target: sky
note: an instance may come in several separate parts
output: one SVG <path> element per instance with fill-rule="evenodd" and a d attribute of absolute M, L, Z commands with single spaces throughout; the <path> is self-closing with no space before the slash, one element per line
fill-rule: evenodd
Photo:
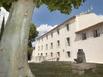
<path fill-rule="evenodd" d="M 103 15 L 103 0 L 86 0 L 85 3 L 82 4 L 79 9 L 73 9 L 71 13 L 69 14 L 71 15 L 66 15 L 61 13 L 58 11 L 50 12 L 48 9 L 46 5 L 44 5 L 39 8 L 34 9 L 33 15 L 32 17 L 32 21 L 35 25 L 36 24 L 37 29 L 39 33 L 39 37 L 40 36 L 48 31 L 52 29 L 66 20 L 75 15 L 78 15 L 79 13 L 86 12 L 92 7 L 92 12 L 93 12 L 99 15 Z M 0 13 L 0 21 L 2 21 L 2 18 L 1 18 L 3 14 L 4 14 L 6 18 L 6 20 L 8 15 L 9 15 L 7 11 L 2 8 L 2 11 Z"/>
<path fill-rule="evenodd" d="M 73 9 L 70 15 L 61 14 L 59 11 L 50 12 L 47 7 L 46 5 L 41 6 L 39 9 L 35 9 L 33 15 L 32 19 L 33 23 L 34 23 L 38 26 L 43 25 L 41 24 L 46 24 L 54 26 L 55 25 L 57 25 L 61 23 L 70 17 L 78 14 L 82 12 L 85 12 L 92 7 L 93 9 L 91 10 L 97 14 L 103 14 L 103 0 L 86 0 L 86 2 L 85 3 L 81 5 L 79 9 Z"/>
<path fill-rule="evenodd" d="M 86 0 L 85 3 L 82 4 L 79 8 L 80 9 L 73 9 L 71 13 L 70 14 L 70 15 L 63 14 L 58 11 L 50 12 L 47 7 L 48 6 L 44 5 L 39 8 L 34 9 L 34 14 L 33 12 L 32 21 L 35 25 L 36 23 L 37 29 L 39 32 L 39 36 L 43 35 L 43 34 L 52 29 L 56 26 L 60 24 L 71 17 L 77 15 L 81 13 L 86 12 L 91 8 L 92 8 L 91 11 L 99 15 L 103 15 L 103 0 Z"/>
<path fill-rule="evenodd" d="M 63 14 L 58 11 L 50 12 L 47 7 L 48 6 L 44 5 L 39 8 L 34 9 L 33 15 L 32 17 L 32 21 L 35 25 L 36 23 L 37 29 L 40 33 L 44 33 L 50 30 L 64 21 L 75 15 L 79 15 L 77 14 L 88 11 L 89 8 L 90 10 L 91 6 L 93 8 L 92 11 L 97 14 L 102 14 L 103 16 L 103 0 L 86 0 L 85 3 L 82 4 L 79 9 L 73 9 L 71 13 L 69 14 L 71 15 L 67 15 Z M 6 15 L 4 8 L 3 10 L 2 8 L 3 13 L 7 16 L 6 17 L 7 19 L 8 11 Z"/>

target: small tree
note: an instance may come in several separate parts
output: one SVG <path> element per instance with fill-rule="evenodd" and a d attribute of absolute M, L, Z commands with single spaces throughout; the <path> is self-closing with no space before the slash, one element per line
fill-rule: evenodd
<path fill-rule="evenodd" d="M 0 69 L 1 72 L 2 70 L 2 74 L 0 74 L 0 77 L 32 77 L 27 63 L 27 48 L 28 38 L 30 26 L 32 14 L 34 8 L 37 7 L 41 6 L 42 4 L 46 4 L 50 10 L 51 11 L 58 10 L 62 13 L 69 14 L 73 8 L 77 8 L 85 1 L 83 0 L 0 0 L 0 5 L 4 7 L 8 10 L 10 11 L 9 19 L 8 20 L 5 28 L 3 34 L 2 38 L 0 42 L 0 68 L 4 68 L 2 69 Z"/>
<path fill-rule="evenodd" d="M 29 35 L 28 44 L 28 49 L 27 47 L 28 55 L 28 60 L 32 59 L 31 58 L 32 52 L 33 51 L 32 42 L 36 40 L 35 39 L 38 35 L 38 31 L 36 30 L 36 26 L 33 24 L 31 24 L 30 27 Z"/>

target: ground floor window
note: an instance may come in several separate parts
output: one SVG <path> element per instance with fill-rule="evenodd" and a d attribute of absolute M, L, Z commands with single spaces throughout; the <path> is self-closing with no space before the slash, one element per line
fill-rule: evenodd
<path fill-rule="evenodd" d="M 43 53 L 41 53 L 41 56 L 43 56 Z"/>
<path fill-rule="evenodd" d="M 60 52 L 57 52 L 58 57 L 60 57 Z"/>
<path fill-rule="evenodd" d="M 47 57 L 47 52 L 46 55 Z"/>
<path fill-rule="evenodd" d="M 67 51 L 67 52 L 68 57 L 72 56 L 70 55 L 70 51 Z"/>
<path fill-rule="evenodd" d="M 51 51 L 51 57 L 53 57 L 53 53 Z"/>

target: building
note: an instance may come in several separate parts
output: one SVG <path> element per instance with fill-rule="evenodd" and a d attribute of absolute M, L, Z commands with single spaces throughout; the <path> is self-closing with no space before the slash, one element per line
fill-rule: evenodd
<path fill-rule="evenodd" d="M 77 53 L 79 49 L 83 49 L 84 53 L 85 53 L 86 59 L 87 62 L 96 63 L 103 63 L 103 16 L 99 15 L 97 15 L 94 13 L 89 12 L 87 13 L 83 13 L 79 15 L 75 16 L 72 17 L 48 32 L 38 38 L 37 38 L 36 42 L 36 46 L 34 52 L 33 50 L 32 61 L 34 62 L 51 61 L 70 61 L 74 62 L 74 59 L 77 58 Z"/>

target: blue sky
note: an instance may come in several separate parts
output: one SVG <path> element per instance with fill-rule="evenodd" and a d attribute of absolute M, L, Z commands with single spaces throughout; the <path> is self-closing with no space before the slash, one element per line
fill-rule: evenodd
<path fill-rule="evenodd" d="M 96 13 L 97 14 L 103 14 L 103 0 L 86 0 L 86 2 L 82 5 L 81 5 L 79 9 L 73 9 L 70 15 L 61 14 L 59 11 L 50 12 L 47 7 L 47 6 L 44 5 L 42 6 L 38 9 L 34 10 L 34 12 L 32 18 L 33 23 L 34 23 L 39 26 L 43 24 L 53 25 L 51 26 L 62 23 L 64 21 L 72 16 L 76 15 L 82 12 L 86 12 L 92 5 L 93 9 L 92 11 Z"/>

